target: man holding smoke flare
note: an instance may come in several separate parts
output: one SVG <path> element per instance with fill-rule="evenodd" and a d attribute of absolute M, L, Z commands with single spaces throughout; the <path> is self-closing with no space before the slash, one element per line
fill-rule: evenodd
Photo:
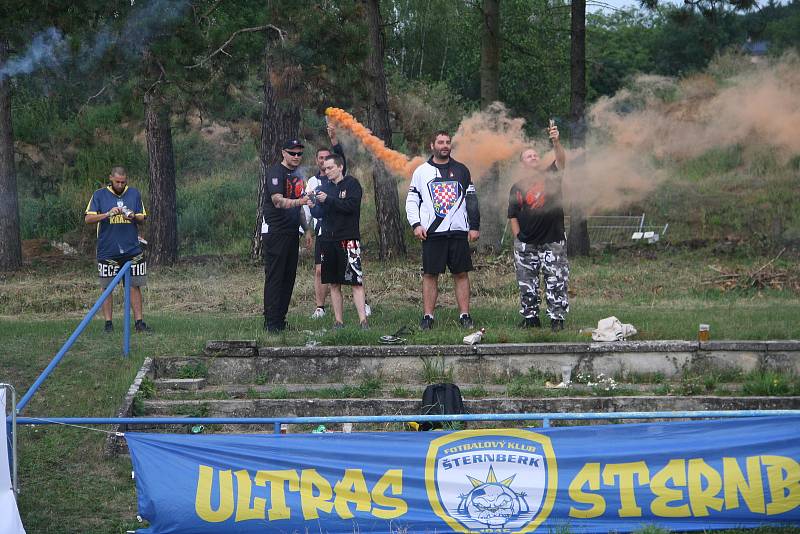
<path fill-rule="evenodd" d="M 508 215 L 514 240 L 514 257 L 521 304 L 520 312 L 523 318 L 520 326 L 524 328 L 541 327 L 539 315 L 540 293 L 540 271 L 545 277 L 545 296 L 552 332 L 563 330 L 565 317 L 569 310 L 567 289 L 569 272 L 566 250 L 561 171 L 565 168 L 566 154 L 560 143 L 558 129 L 551 119 L 547 133 L 553 146 L 553 152 L 542 160 L 535 149 L 529 148 L 523 151 L 520 158 L 522 168 L 526 176 L 511 187 L 509 196 Z"/>
<path fill-rule="evenodd" d="M 473 269 L 468 241 L 474 241 L 479 238 L 480 218 L 478 200 L 469 170 L 466 166 L 450 157 L 451 147 L 451 136 L 447 131 L 441 130 L 435 133 L 430 145 L 433 156 L 414 171 L 406 200 L 406 215 L 416 238 L 422 242 L 423 286 L 423 316 L 420 323 L 420 329 L 427 330 L 434 326 L 434 312 L 438 295 L 438 277 L 448 267 L 453 276 L 457 303 L 460 312 L 459 323 L 462 328 L 471 328 L 475 325 L 469 313 L 470 289 L 468 273 Z"/>
<path fill-rule="evenodd" d="M 342 176 L 346 176 L 348 167 L 343 148 L 337 137 L 336 128 L 333 124 L 327 124 L 327 132 L 332 148 L 319 148 L 316 153 L 316 161 L 318 168 L 318 172 L 307 179 L 306 192 L 314 203 L 317 191 L 322 191 L 327 185 L 329 181 L 325 171 L 325 162 L 329 155 L 335 154 L 341 157 L 343 164 Z M 322 282 L 322 218 L 311 216 L 311 226 L 314 231 L 315 240 L 314 253 L 314 274 L 315 310 L 311 315 L 311 319 L 319 319 L 324 317 L 326 313 L 325 306 L 325 300 L 329 290 L 329 285 Z M 371 316 L 371 310 L 369 304 L 364 304 L 367 317 Z M 315 212 L 321 217 L 324 210 Z"/>
<path fill-rule="evenodd" d="M 334 125 L 328 125 L 327 131 L 331 144 L 331 148 L 323 147 L 318 149 L 316 153 L 316 162 L 319 170 L 316 174 L 308 178 L 306 189 L 307 195 L 314 195 L 316 191 L 327 185 L 328 181 L 324 168 L 326 158 L 334 152 L 343 158 L 345 175 L 347 171 L 347 164 L 342 147 L 337 138 Z M 320 236 L 322 228 L 321 219 L 312 217 L 311 223 L 315 236 L 314 261 L 315 273 L 314 271 L 315 309 L 311 316 L 312 319 L 319 319 L 325 316 L 325 300 L 329 290 L 328 285 L 321 282 L 321 241 Z"/>
<path fill-rule="evenodd" d="M 344 175 L 344 159 L 336 153 L 325 157 L 324 168 L 328 182 L 315 193 L 316 203 L 311 211 L 314 217 L 321 219 L 322 229 L 318 238 L 321 242 L 321 270 L 322 282 L 330 286 L 332 306 L 335 318 L 334 329 L 343 328 L 343 304 L 342 285 L 348 285 L 352 287 L 353 298 L 359 318 L 361 329 L 368 330 L 360 242 L 360 211 L 363 192 L 359 181 L 350 175 Z"/>

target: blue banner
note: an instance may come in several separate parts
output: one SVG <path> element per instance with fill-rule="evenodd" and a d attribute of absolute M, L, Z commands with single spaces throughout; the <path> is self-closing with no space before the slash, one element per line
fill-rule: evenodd
<path fill-rule="evenodd" d="M 766 417 L 745 419 L 675 423 L 607 425 L 537 429 L 491 429 L 448 432 L 264 435 L 216 435 L 126 434 L 135 473 L 140 515 L 151 524 L 139 533 L 219 533 L 310 532 L 351 534 L 355 532 L 549 532 L 568 527 L 570 532 L 630 532 L 648 524 L 679 531 L 760 526 L 767 524 L 800 524 L 800 417 Z"/>

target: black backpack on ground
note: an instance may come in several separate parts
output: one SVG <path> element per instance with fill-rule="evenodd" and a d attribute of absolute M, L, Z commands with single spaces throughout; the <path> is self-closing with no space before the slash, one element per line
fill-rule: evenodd
<path fill-rule="evenodd" d="M 429 384 L 423 392 L 421 415 L 439 415 L 462 414 L 466 413 L 461 393 L 457 385 L 450 383 Z M 439 422 L 425 422 L 420 424 L 420 430 L 425 431 L 435 428 L 441 428 L 442 424 Z"/>

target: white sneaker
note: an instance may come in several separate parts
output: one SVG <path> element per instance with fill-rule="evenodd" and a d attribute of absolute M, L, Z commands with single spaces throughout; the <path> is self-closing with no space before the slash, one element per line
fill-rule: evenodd
<path fill-rule="evenodd" d="M 311 316 L 312 319 L 319 319 L 324 317 L 326 313 L 325 309 L 321 307 L 317 307 Z"/>
<path fill-rule="evenodd" d="M 365 316 L 367 317 L 371 316 L 371 307 L 367 304 L 365 304 Z"/>

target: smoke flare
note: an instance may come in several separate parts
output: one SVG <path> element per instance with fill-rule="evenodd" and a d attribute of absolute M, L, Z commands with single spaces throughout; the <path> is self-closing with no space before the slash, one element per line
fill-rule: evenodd
<path fill-rule="evenodd" d="M 339 108 L 329 107 L 325 111 L 326 116 L 337 125 L 344 128 L 354 135 L 373 156 L 384 164 L 387 169 L 394 174 L 404 177 L 409 179 L 416 167 L 424 162 L 424 158 L 418 157 L 411 159 L 399 152 L 386 147 L 385 142 L 379 138 L 347 112 Z"/>

